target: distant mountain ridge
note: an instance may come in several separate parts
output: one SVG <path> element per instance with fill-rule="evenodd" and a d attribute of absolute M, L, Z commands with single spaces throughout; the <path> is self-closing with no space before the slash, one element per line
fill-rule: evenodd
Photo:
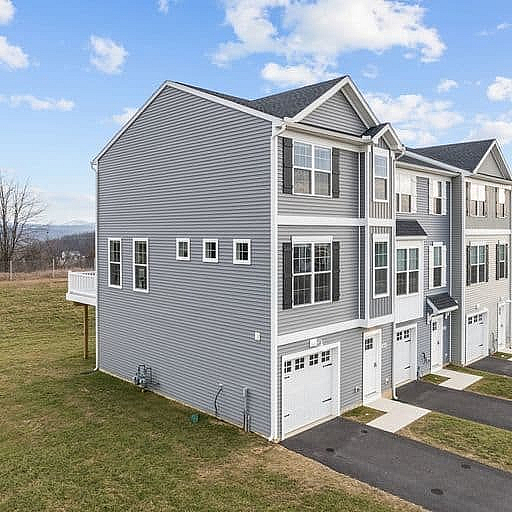
<path fill-rule="evenodd" d="M 95 231 L 95 224 L 78 221 L 73 221 L 63 224 L 35 224 L 28 226 L 29 228 L 34 234 L 37 239 L 42 240 L 60 238 L 64 236 Z"/>

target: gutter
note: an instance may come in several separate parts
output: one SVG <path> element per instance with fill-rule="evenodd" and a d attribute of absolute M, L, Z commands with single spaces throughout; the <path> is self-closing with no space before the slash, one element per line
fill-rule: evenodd
<path fill-rule="evenodd" d="M 99 347 L 98 324 L 98 307 L 99 303 L 98 296 L 99 283 L 98 272 L 98 230 L 99 208 L 99 180 L 98 175 L 99 161 L 91 161 L 91 169 L 96 174 L 96 212 L 95 235 L 95 260 L 96 282 L 96 296 L 95 319 L 95 367 L 92 371 L 94 372 L 99 370 Z"/>

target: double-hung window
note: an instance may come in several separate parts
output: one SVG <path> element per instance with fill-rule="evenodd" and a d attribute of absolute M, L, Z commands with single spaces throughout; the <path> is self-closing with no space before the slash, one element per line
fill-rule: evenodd
<path fill-rule="evenodd" d="M 233 242 L 233 263 L 243 265 L 251 265 L 251 241 L 248 239 L 234 239 Z"/>
<path fill-rule="evenodd" d="M 373 247 L 374 257 L 373 256 L 374 270 L 373 272 L 374 276 L 374 298 L 384 297 L 389 294 L 389 259 L 388 255 L 389 245 L 389 238 L 385 235 L 374 235 Z"/>
<path fill-rule="evenodd" d="M 399 248 L 397 251 L 397 280 L 396 284 L 397 288 L 397 295 L 410 295 L 418 293 L 419 289 L 419 248 Z"/>
<path fill-rule="evenodd" d="M 429 247 L 429 288 L 432 289 L 446 286 L 447 284 L 446 274 L 447 264 L 447 249 L 445 243 L 435 243 Z"/>
<path fill-rule="evenodd" d="M 203 262 L 209 262 L 218 263 L 218 239 L 203 239 Z"/>
<path fill-rule="evenodd" d="M 496 247 L 497 248 L 496 253 L 496 279 L 501 279 L 507 277 L 507 245 L 499 243 Z"/>
<path fill-rule="evenodd" d="M 380 148 L 375 147 L 374 150 L 373 197 L 374 201 L 381 202 L 387 202 L 389 198 L 389 152 Z"/>
<path fill-rule="evenodd" d="M 145 292 L 149 291 L 149 279 L 148 239 L 133 239 L 133 289 L 136 291 L 143 291 Z"/>
<path fill-rule="evenodd" d="M 447 182 L 442 180 L 429 179 L 429 213 L 435 215 L 447 215 Z"/>
<path fill-rule="evenodd" d="M 176 260 L 190 261 L 190 238 L 176 238 Z"/>
<path fill-rule="evenodd" d="M 416 212 L 416 178 L 415 176 L 400 172 L 395 176 L 397 177 L 396 184 L 397 189 L 396 194 L 396 210 L 400 213 L 412 213 Z"/>
<path fill-rule="evenodd" d="M 484 245 L 473 245 L 469 247 L 469 283 L 474 284 L 484 282 L 487 280 L 487 261 L 486 263 L 487 257 L 486 258 L 487 247 Z"/>
<path fill-rule="evenodd" d="M 506 193 L 505 189 L 499 188 L 497 190 L 496 215 L 496 217 L 503 218 L 505 217 Z"/>
<path fill-rule="evenodd" d="M 296 306 L 331 301 L 332 264 L 331 257 L 332 243 L 298 243 L 293 246 L 293 305 Z"/>
<path fill-rule="evenodd" d="M 109 279 L 109 286 L 115 288 L 122 288 L 122 271 L 121 248 L 121 239 L 117 238 L 109 238 L 108 243 L 108 257 Z"/>
<path fill-rule="evenodd" d="M 482 217 L 486 216 L 486 189 L 485 185 L 471 183 L 469 189 L 470 197 L 469 212 L 471 216 Z"/>
<path fill-rule="evenodd" d="M 298 194 L 324 196 L 329 197 L 331 194 L 331 149 L 329 148 L 301 142 L 294 141 L 293 146 L 293 193 Z"/>

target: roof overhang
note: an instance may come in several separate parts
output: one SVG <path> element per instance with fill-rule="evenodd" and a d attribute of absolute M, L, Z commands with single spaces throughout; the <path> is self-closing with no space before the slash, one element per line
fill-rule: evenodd
<path fill-rule="evenodd" d="M 435 166 L 438 168 L 450 173 L 445 175 L 455 176 L 461 174 L 468 174 L 468 172 L 463 169 L 432 159 L 406 149 L 404 154 L 422 162 Z M 396 161 L 401 165 L 412 165 L 410 164 L 400 164 L 400 160 Z M 424 167 L 423 170 L 429 170 L 432 168 Z"/>
<path fill-rule="evenodd" d="M 425 300 L 430 308 L 431 308 L 432 312 L 429 316 L 430 317 L 441 314 L 444 314 L 452 312 L 458 309 L 459 305 L 457 304 L 449 307 L 441 308 L 437 308 L 435 304 L 428 295 Z"/>
<path fill-rule="evenodd" d="M 501 148 L 498 142 L 494 140 L 477 165 L 473 172 L 474 174 L 478 174 L 480 168 L 487 157 L 492 153 L 493 156 L 501 172 L 508 176 L 508 180 L 512 180 L 512 176 L 510 168 L 505 158 Z M 489 175 L 483 174 L 487 177 Z M 507 181 L 505 178 L 503 181 Z"/>
<path fill-rule="evenodd" d="M 403 152 L 405 149 L 400 140 L 396 132 L 392 126 L 387 122 L 371 139 L 376 143 L 378 143 L 379 139 L 383 138 L 390 148 L 397 151 Z"/>

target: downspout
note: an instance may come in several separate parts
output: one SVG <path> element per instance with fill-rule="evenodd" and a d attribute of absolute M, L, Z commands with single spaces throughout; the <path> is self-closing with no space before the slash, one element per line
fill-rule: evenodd
<path fill-rule="evenodd" d="M 96 212 L 95 235 L 95 255 L 94 264 L 96 275 L 96 296 L 95 319 L 95 368 L 91 371 L 95 372 L 99 370 L 99 347 L 98 324 L 98 303 L 99 305 L 98 296 L 99 283 L 98 272 L 98 232 L 99 210 L 99 175 L 98 173 L 99 167 L 98 163 L 91 162 L 91 169 L 95 172 L 96 184 Z"/>

